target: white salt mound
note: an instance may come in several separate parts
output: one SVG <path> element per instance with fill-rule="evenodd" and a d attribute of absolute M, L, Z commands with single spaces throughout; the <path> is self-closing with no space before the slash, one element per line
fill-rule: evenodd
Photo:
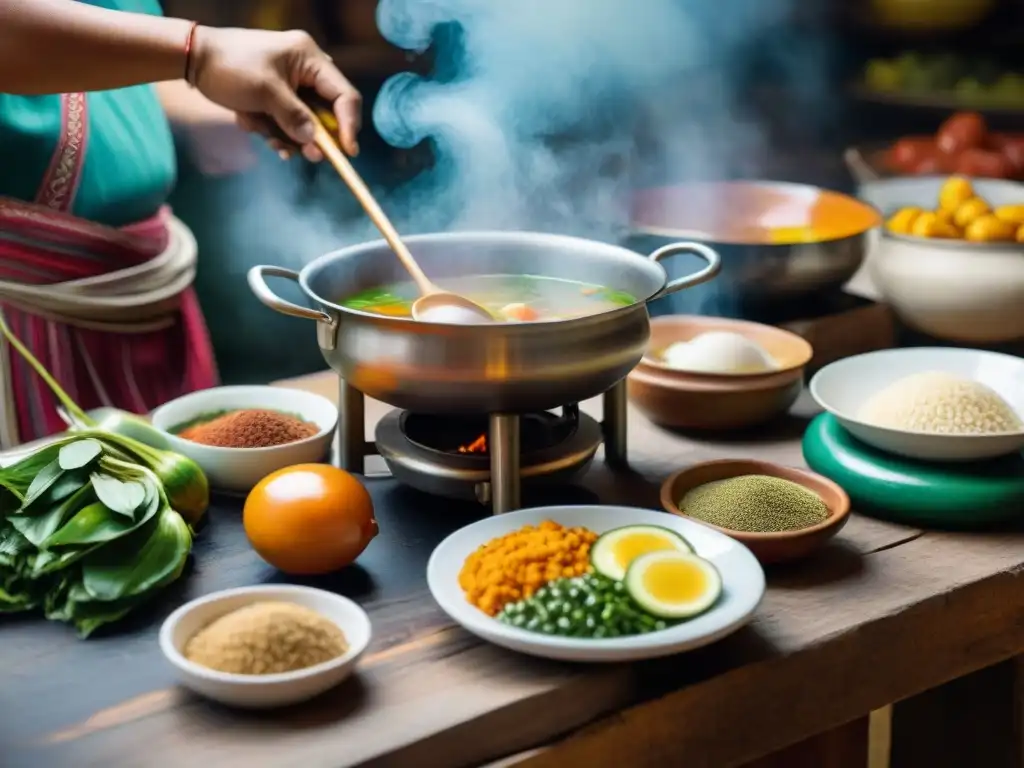
<path fill-rule="evenodd" d="M 715 374 L 750 374 L 778 370 L 778 364 L 760 344 L 737 333 L 724 331 L 715 331 L 701 334 L 686 342 L 677 342 L 666 348 L 662 355 L 663 362 L 673 369 L 691 372 Z"/>
<path fill-rule="evenodd" d="M 860 409 L 858 417 L 865 422 L 877 426 L 902 430 L 946 434 L 987 434 L 1022 430 L 1021 419 L 1009 404 L 990 388 L 980 383 L 941 372 L 922 372 L 899 380 L 870 398 Z"/>

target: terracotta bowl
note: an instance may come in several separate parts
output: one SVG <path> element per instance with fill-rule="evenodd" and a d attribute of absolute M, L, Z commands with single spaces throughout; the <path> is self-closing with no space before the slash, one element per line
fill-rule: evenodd
<path fill-rule="evenodd" d="M 654 318 L 651 323 L 651 338 L 647 353 L 627 379 L 629 396 L 636 407 L 655 423 L 681 429 L 728 430 L 740 429 L 766 422 L 788 410 L 801 393 L 804 370 L 813 353 L 811 345 L 799 335 L 771 326 L 731 319 L 679 315 Z M 686 341 L 709 331 L 728 331 L 740 334 L 760 344 L 778 362 L 780 369 L 769 373 L 720 375 L 686 372 L 672 369 L 660 361 L 660 351 L 675 342 Z"/>
<path fill-rule="evenodd" d="M 700 522 L 724 533 L 747 546 L 763 565 L 795 560 L 811 554 L 842 529 L 849 517 L 850 503 L 846 492 L 834 482 L 810 471 L 760 461 L 759 460 L 720 460 L 701 463 L 675 473 L 664 482 L 661 489 L 661 502 L 666 511 Z M 731 530 L 708 524 L 684 514 L 678 505 L 687 492 L 701 484 L 751 474 L 773 476 L 794 482 L 817 494 L 826 503 L 830 516 L 820 524 L 802 530 L 773 533 L 754 533 Z"/>

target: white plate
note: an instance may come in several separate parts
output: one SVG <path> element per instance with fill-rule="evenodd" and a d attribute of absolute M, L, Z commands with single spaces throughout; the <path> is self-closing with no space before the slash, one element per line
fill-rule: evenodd
<path fill-rule="evenodd" d="M 861 421 L 856 415 L 868 398 L 897 381 L 911 375 L 928 371 L 944 372 L 973 380 L 988 386 L 1005 399 L 1019 415 L 1024 414 L 1024 360 L 1010 355 L 969 349 L 919 347 L 872 352 L 847 358 L 824 367 L 812 379 L 809 386 L 811 394 L 821 407 L 832 414 L 846 430 L 862 441 L 883 451 L 922 460 L 956 462 L 986 459 L 1011 454 L 1024 448 L 1024 431 L 1010 432 L 987 435 L 951 435 L 901 430 L 875 426 Z"/>
<path fill-rule="evenodd" d="M 175 669 L 181 684 L 198 694 L 227 705 L 246 708 L 267 708 L 289 705 L 310 699 L 337 685 L 350 676 L 371 639 L 371 623 L 364 610 L 348 598 L 326 591 L 308 587 L 285 585 L 268 585 L 230 589 L 210 594 L 181 606 L 166 619 L 160 630 L 159 641 L 162 652 Z M 293 672 L 265 675 L 243 675 L 218 672 L 189 661 L 182 653 L 185 644 L 197 631 L 219 617 L 250 604 L 263 601 L 280 601 L 294 603 L 311 609 L 337 624 L 348 641 L 349 649 L 343 656 L 315 666 Z"/>
<path fill-rule="evenodd" d="M 666 656 L 708 645 L 732 633 L 750 621 L 764 594 L 765 578 L 761 566 L 745 546 L 723 534 L 692 521 L 663 512 L 627 507 L 589 505 L 548 507 L 523 510 L 486 518 L 454 532 L 436 547 L 427 565 L 427 582 L 433 597 L 448 616 L 468 631 L 489 642 L 530 655 L 569 661 L 602 662 L 621 662 Z M 466 558 L 478 547 L 492 539 L 529 525 L 536 525 L 546 520 L 551 520 L 567 527 L 583 526 L 599 534 L 618 527 L 645 524 L 662 526 L 678 532 L 688 540 L 698 555 L 712 562 L 722 575 L 723 591 L 719 601 L 707 612 L 689 621 L 661 631 L 635 636 L 600 640 L 550 636 L 503 624 L 470 604 L 458 583 L 458 575 Z"/>

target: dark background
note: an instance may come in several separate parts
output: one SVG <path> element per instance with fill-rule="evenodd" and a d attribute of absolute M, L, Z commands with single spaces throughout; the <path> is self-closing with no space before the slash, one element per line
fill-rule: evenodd
<path fill-rule="evenodd" d="M 1018 0 L 997 1 L 980 22 L 954 29 L 896 28 L 879 23 L 871 11 L 873 0 L 819 0 L 795 4 L 797 9 L 734 52 L 746 64 L 738 74 L 741 111 L 770 137 L 770 151 L 724 170 L 728 176 L 804 182 L 851 192 L 854 185 L 841 157 L 844 147 L 888 141 L 901 135 L 932 132 L 950 112 L 949 107 L 898 106 L 860 97 L 854 85 L 869 58 L 895 56 L 907 51 L 991 59 L 997 66 L 1011 68 L 1024 66 L 1024 5 Z M 282 190 L 279 158 L 263 150 L 256 165 L 238 174 L 211 176 L 200 172 L 182 150 L 179 184 L 171 202 L 178 214 L 194 229 L 200 244 L 201 267 L 197 284 L 226 382 L 260 381 L 296 375 L 323 368 L 311 323 L 279 316 L 256 303 L 243 280 L 247 267 L 255 263 L 294 265 L 296 259 L 309 261 L 316 253 L 289 254 L 278 238 L 266 237 L 239 243 L 224 224 L 254 191 L 287 196 L 292 203 L 319 210 L 340 224 L 361 213 L 329 169 L 293 161 L 293 184 Z M 386 203 L 387 189 L 411 177 L 432 162 L 429 143 L 403 150 L 388 146 L 373 129 L 371 114 L 375 95 L 388 77 L 402 71 L 442 74 L 459 56 L 459 29 L 437 29 L 434 47 L 419 55 L 392 48 L 376 31 L 375 0 L 256 0 L 214 4 L 195 0 L 164 0 L 165 12 L 212 24 L 305 29 L 314 35 L 365 97 L 365 116 L 358 169 Z M 681 106 L 699 114 L 700 80 L 681 83 Z M 994 127 L 1011 130 L 1024 130 L 1021 113 L 995 112 L 987 115 Z M 709 16 L 702 21 L 710 38 L 728 31 L 729 16 Z M 796 49 L 817 51 L 814 71 L 779 52 Z M 939 19 L 948 3 L 985 4 L 987 0 L 916 0 L 934 6 Z M 729 0 L 729 14 L 742 13 L 747 0 Z M 340 236 L 337 242 L 324 242 L 324 251 L 347 244 Z M 298 293 L 283 284 L 282 295 L 300 300 Z M 290 222 L 270 219 L 268 228 L 285 228 Z M 682 179 L 647 179 L 644 183 Z M 637 127 L 642 141 L 642 117 Z"/>

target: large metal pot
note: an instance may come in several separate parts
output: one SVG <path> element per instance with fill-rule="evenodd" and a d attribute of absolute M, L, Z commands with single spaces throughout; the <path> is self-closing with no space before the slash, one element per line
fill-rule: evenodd
<path fill-rule="evenodd" d="M 276 267 L 258 266 L 249 271 L 249 286 L 265 305 L 282 313 L 317 321 L 317 338 L 326 362 L 356 389 L 393 406 L 426 413 L 516 413 L 551 408 L 596 396 L 624 378 L 642 358 L 650 333 L 646 302 L 714 278 L 720 267 L 719 256 L 709 247 L 693 243 L 673 243 L 645 257 L 620 247 L 582 239 L 548 234 L 512 232 L 457 232 L 409 237 L 405 240 L 431 279 L 479 274 L 525 274 L 576 280 L 622 290 L 637 298 L 637 303 L 594 315 L 560 321 L 456 326 L 418 322 L 411 319 L 380 316 L 342 307 L 339 302 L 364 289 L 409 279 L 384 241 L 352 246 L 324 255 L 298 272 Z M 659 260 L 678 253 L 693 253 L 708 263 L 701 270 L 669 282 Z M 283 301 L 267 286 L 266 277 L 295 279 L 318 310 Z"/>

